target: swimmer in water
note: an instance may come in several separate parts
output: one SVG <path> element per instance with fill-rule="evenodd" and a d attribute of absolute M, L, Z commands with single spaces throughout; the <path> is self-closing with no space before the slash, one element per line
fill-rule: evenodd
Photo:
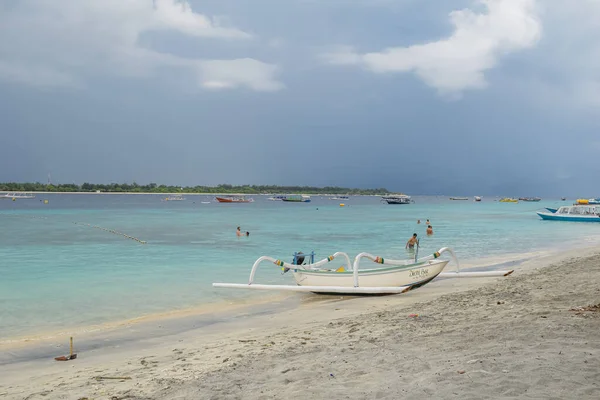
<path fill-rule="evenodd" d="M 431 235 L 433 234 L 433 230 L 431 225 L 428 225 L 428 227 L 426 231 L 427 235 Z"/>
<path fill-rule="evenodd" d="M 236 232 L 236 236 L 240 237 L 243 236 L 242 231 L 241 233 L 241 229 L 238 225 Z"/>
<path fill-rule="evenodd" d="M 414 233 L 412 237 L 407 241 L 405 248 L 410 249 L 414 249 L 415 244 L 419 245 L 418 244 L 417 233 Z"/>

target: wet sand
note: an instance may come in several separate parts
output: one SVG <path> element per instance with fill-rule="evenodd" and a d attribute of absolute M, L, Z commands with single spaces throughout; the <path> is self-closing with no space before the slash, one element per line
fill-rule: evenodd
<path fill-rule="evenodd" d="M 77 360 L 58 362 L 45 358 L 0 365 L 0 398 L 15 399 L 176 399 L 233 398 L 256 399 L 285 398 L 299 399 L 312 398 L 394 399 L 401 398 L 600 398 L 600 310 L 589 306 L 600 304 L 600 256 L 592 250 L 577 249 L 564 254 L 541 257 L 526 261 L 508 278 L 442 279 L 404 295 L 368 298 L 300 296 L 296 305 L 286 308 L 284 304 L 271 312 L 240 315 L 214 323 L 130 341 L 118 341 L 108 346 L 78 352 Z M 66 342 L 62 348 L 54 348 L 56 355 L 69 353 Z M 147 325 L 145 329 L 159 329 L 157 325 Z"/>

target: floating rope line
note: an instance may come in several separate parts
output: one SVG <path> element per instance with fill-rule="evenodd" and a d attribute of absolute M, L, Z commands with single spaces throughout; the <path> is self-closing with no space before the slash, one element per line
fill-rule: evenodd
<path fill-rule="evenodd" d="M 7 216 L 20 218 L 33 219 L 49 219 L 46 217 L 39 216 L 27 215 L 15 214 L 7 213 L 0 213 L 0 216 Z"/>
<path fill-rule="evenodd" d="M 138 242 L 142 244 L 147 244 L 147 242 L 139 239 L 135 237 L 110 229 L 94 225 L 88 224 L 83 223 L 73 222 L 73 224 L 78 225 L 86 226 L 98 229 L 114 234 L 119 235 L 124 237 Z"/>

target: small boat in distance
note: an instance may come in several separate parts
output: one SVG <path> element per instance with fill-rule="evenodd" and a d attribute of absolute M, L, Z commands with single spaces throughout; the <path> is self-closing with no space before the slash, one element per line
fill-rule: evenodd
<path fill-rule="evenodd" d="M 184 195 L 178 194 L 173 194 L 175 195 L 170 195 L 163 200 L 166 201 L 182 201 L 186 200 L 186 198 L 182 196 Z"/>
<path fill-rule="evenodd" d="M 513 198 L 503 198 L 499 200 L 499 202 L 514 203 L 518 203 L 518 200 Z"/>
<path fill-rule="evenodd" d="M 451 197 L 448 199 L 453 200 L 468 200 L 468 197 Z"/>
<path fill-rule="evenodd" d="M 479 202 L 483 199 L 482 198 L 481 196 L 474 196 L 474 201 Z"/>
<path fill-rule="evenodd" d="M 536 212 L 543 220 L 554 220 L 576 222 L 600 222 L 600 206 L 572 205 L 574 206 L 562 206 L 555 212 Z"/>
<path fill-rule="evenodd" d="M 534 198 L 528 197 L 522 197 L 517 200 L 528 202 L 537 202 L 541 201 L 541 198 L 537 197 L 532 197 Z"/>
<path fill-rule="evenodd" d="M 561 201 L 565 201 L 568 199 L 566 197 L 562 197 L 561 200 Z"/>
<path fill-rule="evenodd" d="M 311 200 L 310 196 L 306 195 L 287 195 L 282 198 L 282 201 L 287 202 L 310 202 Z"/>
<path fill-rule="evenodd" d="M 410 196 L 402 194 L 394 194 L 390 195 L 382 196 L 382 201 L 386 201 L 388 205 L 389 204 L 409 204 L 413 203 L 413 202 Z"/>
<path fill-rule="evenodd" d="M 600 198 L 594 198 L 590 199 L 577 199 L 576 204 L 583 205 L 600 205 Z"/>
<path fill-rule="evenodd" d="M 13 200 L 14 201 L 17 199 L 31 199 L 36 198 L 34 194 L 30 192 L 6 192 L 8 193 L 0 194 L 0 198 Z"/>
<path fill-rule="evenodd" d="M 274 195 L 272 196 L 267 198 L 267 200 L 272 201 L 282 201 L 285 197 L 285 195 Z"/>
<path fill-rule="evenodd" d="M 215 199 L 220 203 L 249 203 L 254 202 L 254 198 L 246 198 L 245 196 L 241 195 L 226 195 L 222 196 L 216 196 Z"/>
<path fill-rule="evenodd" d="M 330 198 L 332 200 L 348 200 L 349 198 L 349 196 L 335 196 Z"/>

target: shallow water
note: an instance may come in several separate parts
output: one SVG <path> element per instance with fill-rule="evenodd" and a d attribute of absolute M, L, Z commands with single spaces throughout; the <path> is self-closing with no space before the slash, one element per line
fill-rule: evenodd
<path fill-rule="evenodd" d="M 393 258 L 408 258 L 414 256 L 404 249 L 406 241 L 415 231 L 421 238 L 420 255 L 426 255 L 446 246 L 453 248 L 461 260 L 493 259 L 499 261 L 510 255 L 548 249 L 564 249 L 596 242 L 600 224 L 570 223 L 540 220 L 534 211 L 563 203 L 556 201 L 543 201 L 539 203 L 501 203 L 485 198 L 483 202 L 451 201 L 446 197 L 414 197 L 415 205 L 386 205 L 377 197 L 350 197 L 341 208 L 338 201 L 315 195 L 311 203 L 288 203 L 266 200 L 266 196 L 254 196 L 256 202 L 248 204 L 223 204 L 212 202 L 212 196 L 188 195 L 186 201 L 161 201 L 162 195 L 114 195 L 38 194 L 35 200 L 0 201 L 0 340 L 35 335 L 60 329 L 84 329 L 89 326 L 182 309 L 232 303 L 266 294 L 212 288 L 211 282 L 246 282 L 253 262 L 262 254 L 291 261 L 293 251 L 316 252 L 319 260 L 337 251 L 345 251 L 352 257 L 363 251 Z M 256 278 L 264 283 L 291 283 L 291 276 L 283 276 L 273 264 L 265 264 Z M 235 237 L 236 226 L 251 232 L 249 237 Z M 429 217 L 435 234 L 427 238 L 425 221 Z M 148 243 L 142 243 L 94 226 L 120 232 Z"/>

